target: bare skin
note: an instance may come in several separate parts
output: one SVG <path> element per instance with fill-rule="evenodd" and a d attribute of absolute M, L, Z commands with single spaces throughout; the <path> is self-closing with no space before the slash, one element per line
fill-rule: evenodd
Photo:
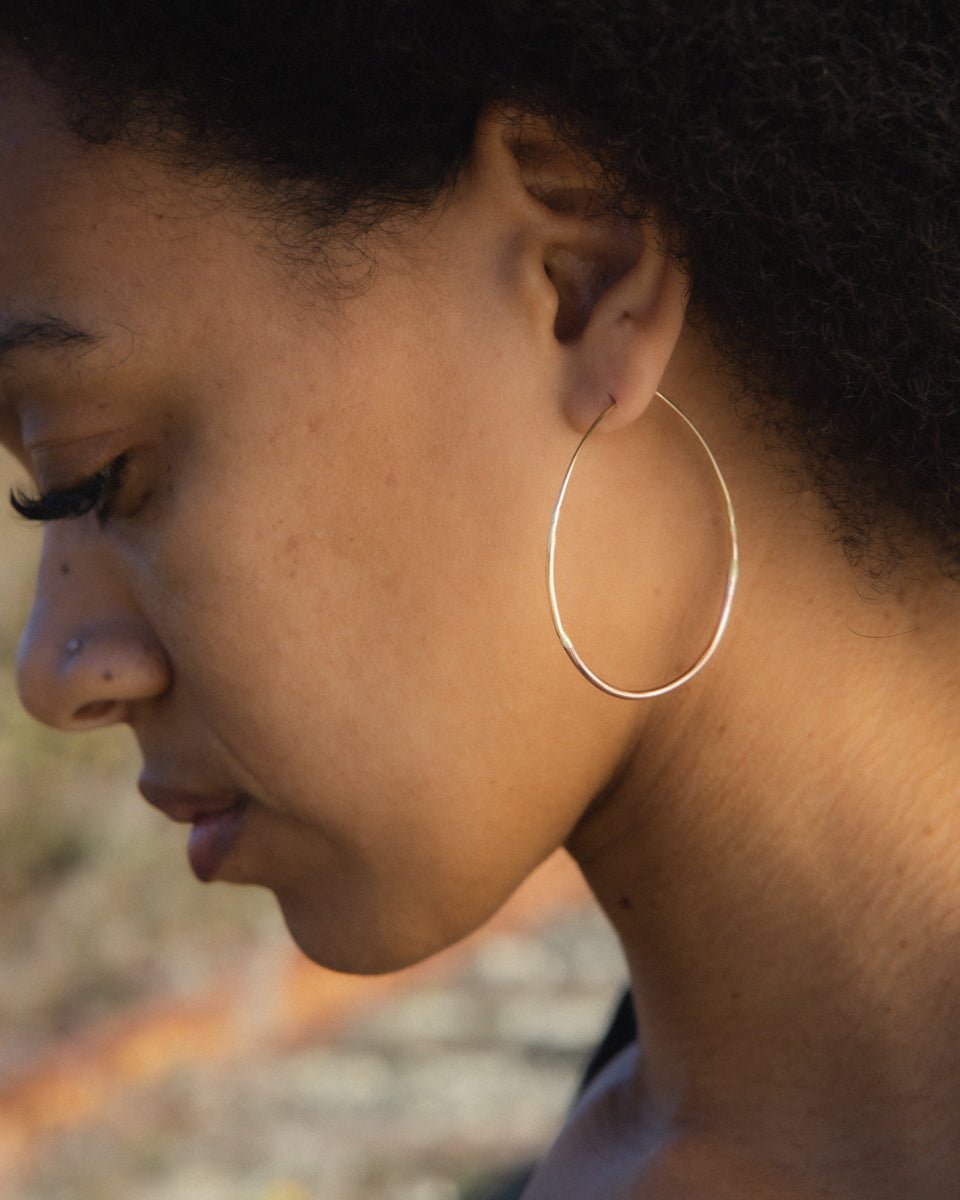
<path fill-rule="evenodd" d="M 47 526 L 36 601 L 18 663 L 23 702 L 40 719 L 65 730 L 128 722 L 143 749 L 145 787 L 244 800 L 239 829 L 213 874 L 274 889 L 294 938 L 318 961 L 346 971 L 386 971 L 427 956 L 477 927 L 556 846 L 567 845 L 624 942 L 640 1014 L 644 1053 L 616 1061 L 583 1101 L 529 1189 L 530 1200 L 722 1200 L 726 1197 L 953 1200 L 960 1177 L 960 1007 L 958 594 L 918 554 L 894 589 L 876 595 L 842 557 L 814 497 L 785 486 L 781 463 L 742 422 L 709 339 L 686 320 L 686 277 L 659 244 L 654 227 L 592 216 L 594 176 L 534 122 L 481 121 L 473 157 L 452 195 L 425 217 L 371 237 L 374 274 L 349 291 L 298 279 L 241 198 L 175 175 L 133 150 L 84 148 L 58 129 L 49 97 L 12 63 L 0 86 L 0 310 L 8 339 L 55 315 L 95 336 L 15 349 L 0 360 L 0 430 L 40 489 L 69 487 L 127 454 L 127 470 L 107 510 Z M 616 397 L 577 473 L 561 533 L 560 591 L 572 633 L 594 668 L 625 687 L 655 685 L 695 659 L 716 621 L 727 552 L 716 486 L 695 442 L 653 395 L 659 387 L 698 423 L 721 462 L 737 506 L 744 568 L 731 630 L 709 668 L 678 693 L 637 705 L 604 697 L 573 671 L 552 634 L 543 581 L 544 538 L 557 486 L 579 436 Z"/>
<path fill-rule="evenodd" d="M 530 1200 L 582 1196 L 657 1198 L 951 1196 L 960 1176 L 954 1132 L 960 1104 L 960 1003 L 956 990 L 960 885 L 958 853 L 957 602 L 955 590 L 932 577 L 914 580 L 902 595 L 865 604 L 842 557 L 804 513 L 804 498 L 780 497 L 780 536 L 764 536 L 744 508 L 747 573 L 736 624 L 715 673 L 660 703 L 618 794 L 586 815 L 568 843 L 627 948 L 645 1052 L 623 1080 L 614 1072 L 579 1109 L 529 1194 Z M 645 1114 L 646 1137 L 627 1133 L 636 1114 Z M 636 1147 L 634 1167 L 614 1145 Z M 786 657 L 767 657 L 773 645 L 793 647 Z"/>

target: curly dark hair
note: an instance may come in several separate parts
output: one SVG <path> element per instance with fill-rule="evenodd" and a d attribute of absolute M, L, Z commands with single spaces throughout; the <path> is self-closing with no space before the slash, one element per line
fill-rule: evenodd
<path fill-rule="evenodd" d="M 275 197 L 278 213 L 295 213 L 317 231 L 378 220 L 396 210 L 427 205 L 452 181 L 468 153 L 478 114 L 499 102 L 550 117 L 561 135 L 590 151 L 610 181 L 611 204 L 640 214 L 653 208 L 670 231 L 691 276 L 691 311 L 707 323 L 749 398 L 777 397 L 776 432 L 803 450 L 814 480 L 838 514 L 838 533 L 852 556 L 868 563 L 887 557 L 894 529 L 922 530 L 954 572 L 960 571 L 960 5 L 928 0 L 414 0 L 3 0 L 0 37 L 57 86 L 71 128 L 93 141 L 127 140 L 196 169 L 217 167 Z"/>

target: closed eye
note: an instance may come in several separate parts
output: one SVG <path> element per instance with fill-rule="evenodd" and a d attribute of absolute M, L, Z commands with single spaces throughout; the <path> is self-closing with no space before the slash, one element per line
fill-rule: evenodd
<path fill-rule="evenodd" d="M 110 515 L 111 501 L 122 486 L 124 473 L 128 460 L 128 455 L 123 453 L 95 474 L 71 487 L 51 490 L 38 497 L 30 497 L 18 488 L 10 492 L 10 502 L 15 511 L 28 520 L 44 522 L 81 517 L 94 510 L 101 521 L 105 521 Z"/>

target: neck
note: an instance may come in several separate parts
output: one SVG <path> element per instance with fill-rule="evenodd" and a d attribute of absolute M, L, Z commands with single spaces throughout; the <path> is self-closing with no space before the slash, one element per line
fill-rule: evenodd
<path fill-rule="evenodd" d="M 759 1163 L 844 1197 L 954 1196 L 960 1167 L 955 1127 L 960 1105 L 960 803 L 958 590 L 937 580 L 864 604 L 851 568 L 793 502 L 794 516 L 781 518 L 776 537 L 747 516 L 744 586 L 728 641 L 703 677 L 649 709 L 625 773 L 576 830 L 569 846 L 621 937 L 628 957 L 644 1048 L 638 1080 L 679 1136 L 706 1136 Z"/>

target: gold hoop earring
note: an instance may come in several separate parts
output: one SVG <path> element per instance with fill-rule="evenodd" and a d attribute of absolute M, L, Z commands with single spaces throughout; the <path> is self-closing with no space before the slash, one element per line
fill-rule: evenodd
<path fill-rule="evenodd" d="M 555 566 L 557 531 L 561 510 L 576 462 L 587 440 L 614 405 L 615 401 L 595 419 L 581 439 L 567 467 L 551 517 L 548 539 L 547 570 L 547 585 L 553 625 L 561 644 L 574 665 L 591 684 L 612 697 L 631 700 L 649 699 L 667 694 L 694 678 L 712 658 L 727 628 L 739 572 L 739 554 L 735 515 L 728 487 L 715 457 L 701 433 L 689 418 L 660 391 L 654 394 L 680 417 L 695 436 L 707 455 L 722 490 L 730 541 L 730 555 L 723 602 L 717 626 L 709 644 L 693 664 L 680 675 L 658 687 L 636 691 L 619 688 L 600 678 L 582 659 L 563 625 L 556 593 Z"/>

